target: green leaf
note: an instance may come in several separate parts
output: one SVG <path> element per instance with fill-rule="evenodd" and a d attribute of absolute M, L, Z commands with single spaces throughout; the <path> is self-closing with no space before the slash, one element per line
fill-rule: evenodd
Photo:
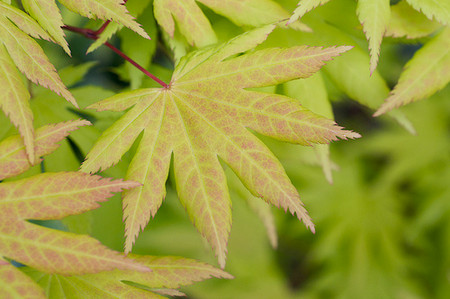
<path fill-rule="evenodd" d="M 30 95 L 21 77 L 9 55 L 3 45 L 0 44 L 0 85 L 4 89 L 0 95 L 0 107 L 10 119 L 11 121 L 18 129 L 25 145 L 28 158 L 31 163 L 35 163 L 34 142 L 34 136 L 33 117 L 29 102 Z"/>
<path fill-rule="evenodd" d="M 42 27 L 48 32 L 55 42 L 56 41 L 70 56 L 70 51 L 66 40 L 65 39 L 65 35 L 61 27 L 64 25 L 62 21 L 62 17 L 58 8 L 54 0 L 23 0 L 22 3 L 26 11 L 37 20 Z"/>
<path fill-rule="evenodd" d="M 145 271 L 147 268 L 105 247 L 91 237 L 73 234 L 43 227 L 27 222 L 28 219 L 39 220 L 59 219 L 68 215 L 80 213 L 100 207 L 98 203 L 104 201 L 111 196 L 111 192 L 118 192 L 139 185 L 134 182 L 115 181 L 78 172 L 68 172 L 64 173 L 45 173 L 21 180 L 10 182 L 4 182 L 0 184 L 0 242 L 0 254 L 44 272 L 70 275 L 77 274 L 93 273 L 117 268 L 141 271 Z"/>
<path fill-rule="evenodd" d="M 99 37 L 99 38 L 92 43 L 88 48 L 87 53 L 92 52 L 101 46 L 106 42 L 116 33 L 124 27 L 117 23 L 113 23 L 108 25 L 108 26 Z M 130 0 L 126 2 L 127 8 L 132 16 L 136 17 L 139 16 L 148 5 L 150 1 L 148 0 Z M 150 30 L 156 31 L 156 25 L 151 28 L 147 28 L 145 24 L 141 23 L 143 27 L 147 32 L 152 32 Z M 146 15 L 147 18 L 143 20 L 147 22 L 154 19 Z M 151 33 L 150 36 L 156 35 L 156 33 Z"/>
<path fill-rule="evenodd" d="M 125 26 L 130 29 L 134 31 L 140 35 L 145 38 L 150 39 L 147 33 L 141 28 L 139 24 L 134 21 L 132 16 L 128 12 L 126 8 L 123 4 L 123 0 L 59 0 L 62 4 L 71 10 L 83 16 L 90 18 L 98 18 L 104 20 L 110 20 L 118 23 Z"/>
<path fill-rule="evenodd" d="M 370 72 L 373 73 L 376 68 L 378 61 L 382 39 L 387 27 L 390 17 L 390 0 L 358 0 L 357 10 L 357 14 L 361 23 L 362 23 L 364 32 L 369 43 L 370 55 L 371 55 L 370 64 Z"/>
<path fill-rule="evenodd" d="M 284 93 L 288 96 L 298 99 L 302 105 L 313 112 L 328 118 L 334 119 L 331 104 L 329 101 L 325 85 L 322 78 L 321 74 L 318 73 L 308 78 L 290 81 L 284 84 Z M 330 158 L 330 154 L 329 145 L 325 144 L 314 145 L 314 150 L 317 156 L 318 161 L 322 168 L 327 181 L 331 184 L 333 182 L 332 175 L 332 162 Z"/>
<path fill-rule="evenodd" d="M 14 23 L 23 31 L 28 34 L 36 38 L 42 38 L 51 41 L 52 39 L 42 28 L 38 23 L 29 16 L 22 11 L 12 6 L 0 2 L 0 14 L 6 17 Z"/>
<path fill-rule="evenodd" d="M 445 25 L 450 25 L 450 1 L 428 0 L 406 0 L 413 8 L 424 13 L 429 19 L 434 19 L 441 23 Z"/>
<path fill-rule="evenodd" d="M 59 77 L 54 67 L 48 59 L 40 46 L 30 37 L 11 23 L 6 17 L 0 15 L 0 38 L 12 59 L 18 68 L 32 81 L 52 90 L 63 97 L 77 107 L 76 101 L 71 94 L 66 88 Z"/>
<path fill-rule="evenodd" d="M 295 214 L 313 231 L 314 227 L 296 192 L 279 162 L 261 141 L 248 131 L 246 127 L 273 138 L 298 144 L 325 143 L 338 138 L 357 138 L 359 134 L 343 130 L 332 121 L 315 114 L 301 107 L 296 100 L 284 96 L 244 90 L 248 88 L 275 85 L 292 79 L 308 77 L 319 70 L 323 63 L 344 52 L 350 47 L 319 48 L 302 46 L 285 49 L 271 48 L 236 57 L 234 56 L 253 48 L 264 40 L 275 26 L 271 25 L 245 33 L 220 46 L 195 52 L 182 59 L 175 69 L 169 88 L 159 89 L 146 89 L 120 94 L 90 106 L 94 109 L 120 111 L 135 105 L 111 127 L 105 131 L 88 155 L 80 170 L 87 172 L 95 172 L 115 164 L 130 147 L 139 134 L 145 132 L 127 173 L 127 179 L 140 182 L 144 185 L 124 194 L 124 215 L 127 239 L 124 251 L 129 252 L 137 235 L 159 208 L 165 195 L 165 186 L 172 152 L 174 156 L 174 165 L 178 194 L 192 221 L 213 247 L 223 268 L 225 261 L 226 244 L 231 224 L 231 208 L 225 177 L 217 156 L 223 159 L 237 174 L 252 194 Z"/>
<path fill-rule="evenodd" d="M 424 15 L 415 10 L 405 1 L 401 1 L 392 7 L 391 5 L 391 17 L 385 35 L 387 36 L 400 37 L 404 37 L 412 39 L 423 37 L 428 35 L 432 33 L 441 27 L 443 27 L 438 23 L 430 20 Z"/>
<path fill-rule="evenodd" d="M 11 136 L 5 139 L 0 142 L 0 180 L 22 173 L 32 166 L 38 164 L 42 161 L 39 157 L 49 154 L 58 148 L 58 143 L 66 137 L 72 131 L 81 126 L 91 125 L 88 121 L 82 120 L 70 121 L 53 125 L 48 125 L 36 130 L 35 145 L 35 153 L 37 158 L 34 163 L 30 163 L 25 152 L 25 148 L 19 136 Z"/>
<path fill-rule="evenodd" d="M 310 11 L 319 6 L 327 3 L 331 0 L 301 0 L 298 4 L 296 9 L 295 9 L 293 14 L 290 18 L 289 23 L 291 23 L 299 19 L 305 14 Z"/>
<path fill-rule="evenodd" d="M 450 80 L 450 53 L 448 50 L 450 47 L 450 29 L 446 28 L 422 47 L 407 64 L 404 71 L 401 75 L 397 84 L 394 88 L 384 104 L 377 110 L 374 116 L 378 116 L 386 112 L 395 108 L 430 96 L 447 85 Z"/>
<path fill-rule="evenodd" d="M 47 278 L 40 273 L 28 270 L 24 270 L 45 289 L 49 298 L 59 298 L 63 297 L 76 298 L 164 298 L 157 294 L 169 295 L 173 294 L 180 295 L 185 295 L 175 290 L 181 286 L 184 286 L 213 277 L 230 279 L 232 276 L 223 271 L 204 263 L 189 259 L 177 257 L 161 257 L 129 255 L 135 261 L 151 269 L 153 271 L 144 273 L 124 270 L 116 270 L 99 273 L 66 277 L 59 275 L 52 275 Z"/>
<path fill-rule="evenodd" d="M 217 39 L 215 34 L 208 20 L 203 13 L 194 0 L 176 1 L 178 0 L 154 0 L 154 11 L 156 20 L 165 31 L 173 38 L 175 31 L 175 21 L 176 21 L 182 33 L 186 38 L 189 44 L 200 47 L 216 43 Z"/>

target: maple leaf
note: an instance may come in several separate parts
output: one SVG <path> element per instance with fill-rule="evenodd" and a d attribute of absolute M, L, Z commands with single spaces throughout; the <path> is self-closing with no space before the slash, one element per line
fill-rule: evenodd
<path fill-rule="evenodd" d="M 214 31 L 209 21 L 198 6 L 196 2 L 201 3 L 208 7 L 218 14 L 226 17 L 239 26 L 245 25 L 257 27 L 289 18 L 289 13 L 277 3 L 271 0 L 187 0 L 183 1 L 171 0 L 154 0 L 154 12 L 156 20 L 164 30 L 172 37 L 174 37 L 175 27 L 175 20 L 180 31 L 189 44 L 200 47 L 216 43 L 217 39 Z M 296 23 L 290 25 L 292 28 L 300 30 L 309 30 L 309 28 L 303 24 Z M 252 16 L 250 19 L 248 15 Z"/>
<path fill-rule="evenodd" d="M 65 35 L 61 27 L 64 26 L 60 12 L 58 7 L 55 1 L 49 0 L 23 0 L 21 3 L 26 11 L 46 30 L 56 43 L 57 42 L 64 50 L 64 51 L 70 55 L 70 52 L 67 41 L 65 39 Z"/>
<path fill-rule="evenodd" d="M 76 105 L 76 101 L 61 81 L 53 66 L 49 61 L 40 47 L 28 34 L 35 37 L 51 40 L 51 37 L 46 34 L 35 21 L 21 11 L 0 1 L 0 40 L 3 44 L 0 44 L 0 85 L 5 88 L 4 92 L 0 95 L 0 107 L 8 115 L 12 122 L 18 129 L 24 141 L 28 157 L 31 163 L 35 162 L 34 146 L 33 142 L 34 138 L 33 117 L 29 103 L 30 95 L 17 70 L 16 66 L 32 81 L 49 88 L 65 97 L 72 104 Z"/>
<path fill-rule="evenodd" d="M 371 59 L 370 60 L 370 72 L 373 73 L 376 68 L 378 61 L 382 39 L 390 19 L 390 0 L 358 0 L 357 13 L 359 19 L 363 26 L 363 29 L 368 40 Z"/>
<path fill-rule="evenodd" d="M 422 0 L 406 0 L 413 8 L 424 13 L 429 19 L 434 19 L 443 24 L 446 25 L 450 24 L 450 1 Z"/>
<path fill-rule="evenodd" d="M 194 52 L 180 61 L 175 70 L 169 87 L 160 89 L 143 89 L 117 95 L 89 106 L 97 110 L 121 111 L 135 105 L 112 126 L 106 130 L 91 150 L 81 168 L 84 172 L 95 172 L 117 163 L 141 132 L 144 131 L 139 147 L 129 167 L 127 179 L 143 183 L 143 186 L 124 193 L 123 203 L 126 228 L 125 252 L 129 252 L 137 235 L 159 208 L 165 195 L 165 186 L 172 153 L 174 154 L 174 167 L 179 197 L 195 226 L 214 248 L 222 268 L 225 263 L 226 244 L 231 224 L 231 209 L 226 180 L 218 156 L 229 165 L 253 194 L 298 216 L 314 232 L 314 227 L 295 189 L 278 161 L 262 142 L 249 132 L 246 127 L 268 136 L 281 140 L 300 144 L 323 143 L 339 138 L 357 138 L 359 134 L 343 130 L 332 121 L 317 115 L 301 107 L 296 100 L 284 96 L 244 90 L 244 88 L 274 85 L 293 79 L 307 77 L 320 69 L 324 62 L 350 49 L 350 47 L 335 47 L 325 48 L 301 46 L 286 49 L 276 48 L 267 49 L 236 57 L 232 57 L 253 48 L 265 40 L 275 26 L 271 25 L 250 31 L 235 38 L 223 45 Z"/>
<path fill-rule="evenodd" d="M 159 295 L 164 295 L 179 296 L 184 294 L 175 289 L 184 286 L 213 277 L 230 279 L 232 276 L 221 270 L 204 263 L 185 258 L 168 256 L 164 257 L 146 256 L 131 255 L 130 253 L 129 257 L 152 270 L 151 272 L 140 272 L 125 270 L 116 270 L 103 272 L 94 274 L 80 275 L 67 277 L 59 275 L 52 275 L 48 278 L 43 274 L 26 268 L 25 272 L 38 282 L 43 289 L 47 290 L 47 296 L 51 298 L 54 296 L 66 294 L 78 298 L 163 298 Z"/>
<path fill-rule="evenodd" d="M 0 142 L 0 180 L 22 173 L 34 165 L 36 165 L 41 162 L 41 158 L 36 159 L 35 163 L 30 163 L 26 154 L 24 145 L 19 136 L 10 136 Z M 62 140 L 72 131 L 81 126 L 90 125 L 90 122 L 83 120 L 77 120 L 60 123 L 53 125 L 47 125 L 36 130 L 35 142 L 35 152 L 37 158 L 42 156 L 49 154 L 58 148 L 58 143 Z"/>
<path fill-rule="evenodd" d="M 125 26 L 130 29 L 134 31 L 140 35 L 145 38 L 150 39 L 147 33 L 141 28 L 139 24 L 135 22 L 133 17 L 129 14 L 126 8 L 123 4 L 123 0 L 60 0 L 58 1 L 71 10 L 81 15 L 89 18 L 93 18 L 95 17 L 104 20 L 108 20 L 113 21 Z M 55 1 L 53 0 L 46 0 L 49 1 Z"/>
<path fill-rule="evenodd" d="M 378 116 L 394 108 L 430 96 L 447 85 L 450 80 L 450 53 L 448 50 L 450 46 L 450 29 L 447 27 L 419 50 L 414 55 L 412 59 L 407 64 L 404 71 L 400 76 L 398 83 L 394 88 L 384 104 L 375 112 L 374 116 Z"/>
<path fill-rule="evenodd" d="M 426 16 L 415 10 L 405 1 L 401 1 L 392 7 L 391 5 L 391 16 L 390 21 L 385 34 L 386 36 L 399 37 L 405 37 L 409 39 L 413 39 L 423 37 L 429 35 L 441 27 L 442 25 L 434 21 L 429 20 Z"/>

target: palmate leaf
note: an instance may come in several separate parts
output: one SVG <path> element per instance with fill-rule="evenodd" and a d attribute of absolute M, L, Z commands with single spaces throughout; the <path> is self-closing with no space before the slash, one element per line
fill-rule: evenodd
<path fill-rule="evenodd" d="M 374 116 L 378 116 L 392 109 L 430 96 L 447 85 L 450 80 L 450 53 L 448 50 L 450 46 L 450 29 L 447 27 L 419 50 L 415 54 L 411 60 L 407 64 L 404 71 L 401 75 L 398 83 L 391 92 L 385 103 L 377 110 Z"/>
<path fill-rule="evenodd" d="M 64 297 L 85 299 L 92 298 L 164 298 L 160 295 L 185 295 L 175 289 L 190 284 L 213 277 L 220 278 L 232 278 L 229 274 L 204 263 L 189 259 L 177 257 L 163 257 L 128 255 L 130 257 L 153 271 L 144 273 L 140 272 L 123 270 L 116 270 L 92 274 L 73 276 L 67 277 L 59 275 L 47 275 L 34 271 L 26 270 L 26 273 L 36 280 L 46 292 L 47 298 L 59 298 Z"/>
<path fill-rule="evenodd" d="M 126 236 L 125 252 L 129 252 L 139 232 L 156 213 L 165 195 L 165 186 L 172 153 L 174 154 L 174 168 L 179 197 L 195 225 L 216 251 L 220 265 L 224 267 L 227 240 L 231 224 L 231 208 L 226 181 L 218 156 L 233 169 L 247 188 L 255 195 L 298 216 L 314 232 L 314 227 L 294 188 L 281 165 L 265 145 L 245 128 L 249 128 L 262 134 L 281 140 L 300 144 L 323 143 L 339 138 L 356 138 L 359 134 L 343 130 L 332 121 L 319 116 L 301 107 L 296 100 L 284 96 L 244 90 L 248 88 L 273 85 L 297 78 L 305 78 L 317 71 L 326 61 L 350 49 L 346 47 L 317 48 L 302 46 L 285 49 L 271 48 L 232 58 L 236 55 L 253 48 L 265 40 L 274 27 L 270 25 L 243 34 L 223 45 L 194 52 L 180 61 L 175 70 L 169 87 L 160 89 L 143 89 L 117 95 L 90 106 L 97 110 L 121 111 L 134 106 L 112 126 L 106 130 L 89 153 L 81 169 L 86 172 L 96 172 L 117 163 L 141 132 L 144 131 L 141 142 L 128 170 L 127 179 L 140 182 L 144 185 L 125 193 L 123 201 Z"/>
<path fill-rule="evenodd" d="M 196 2 L 203 4 L 211 9 L 216 13 L 224 16 L 239 26 L 252 26 L 257 27 L 289 18 L 289 13 L 277 3 L 271 0 L 188 0 L 184 1 L 170 0 L 154 0 L 154 12 L 156 20 L 165 31 L 172 37 L 174 36 L 176 22 L 181 33 L 186 39 L 188 43 L 197 47 L 213 44 L 218 41 L 209 21 L 198 6 Z M 303 24 L 297 22 L 289 25 L 293 28 L 300 30 L 309 30 L 309 28 Z"/>
<path fill-rule="evenodd" d="M 4 182 L 0 184 L 0 255 L 22 263 L 47 273 L 55 273 L 68 275 L 94 273 L 116 269 L 123 269 L 148 272 L 148 268 L 118 253 L 107 248 L 91 237 L 54 230 L 29 223 L 28 219 L 40 220 L 59 219 L 72 214 L 81 213 L 99 207 L 98 202 L 105 201 L 108 197 L 112 196 L 111 192 L 117 192 L 140 185 L 134 182 L 115 181 L 78 172 L 68 172 L 64 173 L 45 173 L 13 182 Z M 15 292 L 20 293 L 22 289 L 21 285 L 30 283 L 18 274 L 19 270 L 9 267 L 2 262 L 0 274 L 0 281 L 9 281 L 12 275 L 16 276 Z M 2 288 L 0 294 L 2 298 L 14 291 Z"/>

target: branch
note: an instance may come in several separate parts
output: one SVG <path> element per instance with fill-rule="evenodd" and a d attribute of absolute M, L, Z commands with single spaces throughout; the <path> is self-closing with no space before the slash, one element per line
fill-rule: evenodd
<path fill-rule="evenodd" d="M 148 71 L 128 56 L 108 42 L 105 42 L 104 45 L 108 47 L 116 53 L 134 66 L 160 85 L 165 88 L 169 88 L 169 85 L 164 82 Z M 106 21 L 97 31 L 91 30 L 93 29 L 82 28 L 66 25 L 62 27 L 63 29 L 80 34 L 89 39 L 96 40 L 98 39 L 100 34 L 104 31 L 110 22 L 111 21 Z"/>

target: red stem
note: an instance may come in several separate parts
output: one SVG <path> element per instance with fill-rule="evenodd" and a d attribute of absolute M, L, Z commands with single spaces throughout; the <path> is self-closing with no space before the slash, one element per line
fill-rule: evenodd
<path fill-rule="evenodd" d="M 164 82 L 148 71 L 128 56 L 108 42 L 103 43 L 117 54 L 126 60 L 153 80 L 165 88 L 169 88 L 169 85 Z M 68 25 L 63 26 L 62 28 L 82 35 L 89 39 L 96 40 L 98 39 L 98 35 L 102 33 L 106 28 L 111 21 L 106 21 L 101 27 L 101 28 L 96 31 L 90 29 L 75 27 Z"/>

